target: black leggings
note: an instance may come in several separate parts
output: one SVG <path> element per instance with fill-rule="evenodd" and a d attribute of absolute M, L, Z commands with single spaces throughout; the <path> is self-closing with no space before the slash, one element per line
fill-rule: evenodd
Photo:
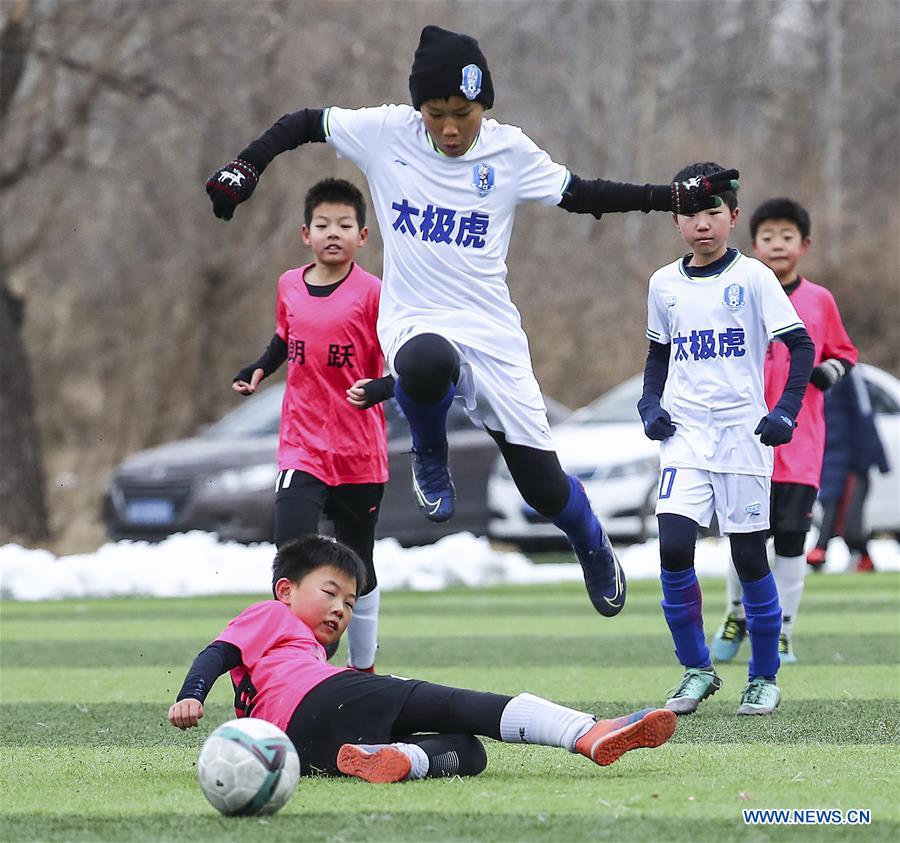
<path fill-rule="evenodd" d="M 410 693 L 394 723 L 392 740 L 407 743 L 417 743 L 429 757 L 429 777 L 477 775 L 486 768 L 487 758 L 483 745 L 474 735 L 480 735 L 500 740 L 500 721 L 503 710 L 512 697 L 422 682 Z"/>
<path fill-rule="evenodd" d="M 309 473 L 300 471 L 286 472 L 279 472 L 275 509 L 275 543 L 278 548 L 291 539 L 318 532 L 319 518 L 323 513 L 333 521 L 335 538 L 356 552 L 365 564 L 367 581 L 360 593 L 361 597 L 370 592 L 377 586 L 373 557 L 376 525 L 384 488 L 383 483 L 347 484 L 331 487 Z"/>
<path fill-rule="evenodd" d="M 405 393 L 413 400 L 428 404 L 437 403 L 446 395 L 451 383 L 457 383 L 459 376 L 459 360 L 456 350 L 448 341 L 439 335 L 426 333 L 414 337 L 405 343 L 398 351 L 395 358 L 394 365 Z"/>
<path fill-rule="evenodd" d="M 663 569 L 674 572 L 686 570 L 694 565 L 694 557 L 698 526 L 697 522 L 684 516 L 670 513 L 658 514 L 661 565 Z M 729 535 L 732 558 L 740 579 L 744 582 L 755 582 L 765 577 L 769 572 L 766 549 L 767 531 L 757 531 L 749 533 L 737 533 Z"/>
<path fill-rule="evenodd" d="M 864 507 L 870 484 L 868 472 L 849 472 L 841 498 L 837 500 L 827 500 L 823 502 L 823 515 L 817 545 L 822 550 L 826 549 L 829 539 L 842 535 L 850 551 L 864 554 L 868 553 L 868 544 L 869 532 L 864 525 Z"/>
<path fill-rule="evenodd" d="M 568 477 L 562 469 L 555 452 L 509 443 L 502 432 L 487 430 L 498 445 L 517 487 L 525 502 L 543 516 L 551 518 L 560 513 L 568 501 L 570 489 Z M 406 342 L 396 354 L 395 365 L 403 390 L 410 398 L 423 403 L 437 403 L 446 395 L 451 383 L 457 383 L 459 376 L 459 357 L 453 346 L 444 338 L 435 334 L 421 334 Z"/>
<path fill-rule="evenodd" d="M 499 739 L 501 714 L 512 697 L 375 674 L 369 674 L 349 670 L 340 672 L 317 685 L 302 699 L 285 730 L 299 751 L 304 775 L 312 772 L 337 773 L 336 758 L 343 743 L 374 744 L 398 742 L 419 744 L 425 751 L 430 761 L 429 776 L 476 775 L 486 767 L 486 753 L 476 734 Z"/>

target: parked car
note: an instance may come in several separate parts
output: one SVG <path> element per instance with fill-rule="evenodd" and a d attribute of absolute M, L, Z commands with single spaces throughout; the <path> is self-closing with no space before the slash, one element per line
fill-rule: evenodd
<path fill-rule="evenodd" d="M 642 541 L 656 533 L 655 506 L 659 468 L 657 443 L 645 438 L 636 408 L 642 389 L 642 375 L 635 375 L 575 413 L 565 422 L 554 429 L 554 438 L 563 468 L 580 479 L 599 518 L 613 539 Z M 876 414 L 876 422 L 890 460 L 891 472 L 884 476 L 872 471 L 872 487 L 867 503 L 867 522 L 874 532 L 890 532 L 900 537 L 900 379 L 871 365 L 860 364 L 860 369 L 866 381 Z M 504 464 L 497 461 L 488 482 L 488 503 L 491 513 L 488 529 L 489 537 L 525 545 L 567 546 L 562 533 L 551 523 L 525 504 L 519 495 Z"/>
<path fill-rule="evenodd" d="M 200 530 L 217 533 L 221 539 L 247 542 L 272 541 L 274 522 L 274 486 L 277 472 L 275 458 L 284 385 L 276 383 L 263 389 L 195 437 L 172 442 L 134 454 L 113 470 L 103 505 L 103 516 L 110 539 L 160 540 L 173 533 Z M 408 428 L 394 400 L 384 403 L 388 431 L 390 481 L 386 487 L 376 537 L 392 536 L 406 546 L 433 542 L 447 534 L 468 530 L 481 536 L 487 532 L 486 477 L 498 452 L 495 444 L 486 433 L 472 425 L 457 401 L 452 406 L 447 419 L 451 469 L 457 490 L 457 509 L 453 520 L 438 525 L 427 521 L 416 506 L 411 488 L 410 441 Z M 552 424 L 566 418 L 572 411 L 547 398 L 548 414 Z"/>
<path fill-rule="evenodd" d="M 637 374 L 576 412 L 566 421 L 555 428 L 553 434 L 561 464 L 566 471 L 581 480 L 594 509 L 610 536 L 615 539 L 645 539 L 655 528 L 653 509 L 655 505 L 659 464 L 657 444 L 645 437 L 636 408 L 642 389 L 642 376 Z M 488 503 L 491 515 L 488 525 L 488 536 L 529 546 L 567 547 L 564 535 L 548 520 L 523 502 L 504 463 L 497 460 L 488 482 Z"/>
<path fill-rule="evenodd" d="M 865 523 L 875 533 L 889 533 L 900 539 L 900 380 L 883 370 L 868 364 L 860 364 L 859 368 L 866 382 L 875 415 L 876 425 L 886 453 L 890 471 L 886 474 L 880 474 L 876 469 L 870 472 L 871 484 L 865 507 Z"/>

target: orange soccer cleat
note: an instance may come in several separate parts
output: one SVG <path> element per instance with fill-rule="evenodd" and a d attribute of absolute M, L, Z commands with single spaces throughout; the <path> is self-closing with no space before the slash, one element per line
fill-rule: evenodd
<path fill-rule="evenodd" d="M 353 744 L 344 744 L 340 749 L 337 756 L 337 768 L 344 774 L 360 778 L 371 783 L 390 783 L 402 781 L 408 778 L 412 767 L 412 763 L 410 757 L 394 745 L 386 744 L 375 745 Z"/>
<path fill-rule="evenodd" d="M 673 711 L 647 708 L 619 718 L 598 721 L 592 728 L 576 741 L 575 747 L 576 751 L 601 766 L 612 764 L 628 751 L 640 748 L 654 748 L 663 744 L 674 734 L 676 727 L 676 715 Z"/>

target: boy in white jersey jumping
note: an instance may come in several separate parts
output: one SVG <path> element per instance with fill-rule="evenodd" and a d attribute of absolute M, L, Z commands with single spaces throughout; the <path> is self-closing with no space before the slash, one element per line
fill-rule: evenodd
<path fill-rule="evenodd" d="M 525 501 L 565 532 L 582 566 L 589 596 L 597 611 L 610 617 L 623 609 L 626 582 L 611 545 L 590 506 L 581 484 L 562 470 L 554 450 L 543 399 L 532 370 L 528 342 L 506 284 L 506 258 L 516 205 L 532 201 L 592 215 L 633 210 L 694 212 L 721 204 L 717 193 L 736 185 L 737 170 L 666 185 L 636 185 L 581 179 L 553 160 L 519 129 L 483 117 L 494 101 L 492 78 L 476 39 L 429 25 L 423 29 L 409 80 L 412 104 L 350 110 L 341 108 L 307 109 L 286 115 L 207 181 L 215 215 L 230 220 L 236 205 L 250 197 L 261 172 L 277 154 L 307 142 L 328 142 L 366 174 L 384 242 L 384 278 L 378 323 L 379 338 L 394 379 L 365 385 L 373 402 L 393 389 L 410 426 L 413 441 L 413 487 L 420 510 L 432 521 L 445 521 L 453 515 L 455 494 L 447 463 L 446 416 L 454 397 L 464 401 L 469 417 L 493 436 Z"/>
<path fill-rule="evenodd" d="M 768 566 L 766 549 L 774 446 L 790 442 L 813 365 L 814 345 L 773 271 L 727 245 L 738 215 L 736 192 L 725 193 L 725 206 L 690 214 L 675 214 L 675 224 L 692 252 L 654 273 L 649 283 L 647 335 L 650 343 L 639 410 L 648 438 L 659 440 L 661 473 L 657 509 L 661 558 L 662 606 L 685 675 L 665 705 L 678 714 L 690 714 L 722 684 L 712 665 L 703 630 L 701 590 L 693 566 L 698 525 L 708 526 L 715 512 L 721 532 L 729 536 L 734 564 L 743 586 L 743 601 L 751 647 L 749 678 L 737 714 L 772 714 L 781 700 L 775 677 L 780 666 L 778 648 L 782 617 L 776 585 Z M 790 352 L 789 372 L 781 395 L 770 412 L 764 398 L 763 367 L 769 340 L 782 340 Z M 689 165 L 678 173 L 676 181 L 712 175 L 723 169 L 712 162 Z"/>

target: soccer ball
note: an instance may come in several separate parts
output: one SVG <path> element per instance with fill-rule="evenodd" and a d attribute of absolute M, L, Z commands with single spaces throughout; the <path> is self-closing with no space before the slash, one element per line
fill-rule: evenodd
<path fill-rule="evenodd" d="M 209 802 L 224 815 L 234 816 L 274 814 L 288 801 L 298 785 L 300 769 L 299 757 L 290 739 L 275 725 L 258 718 L 244 718 L 230 721 L 218 726 L 207 738 L 201 750 L 197 765 L 197 774 L 201 789 Z"/>

